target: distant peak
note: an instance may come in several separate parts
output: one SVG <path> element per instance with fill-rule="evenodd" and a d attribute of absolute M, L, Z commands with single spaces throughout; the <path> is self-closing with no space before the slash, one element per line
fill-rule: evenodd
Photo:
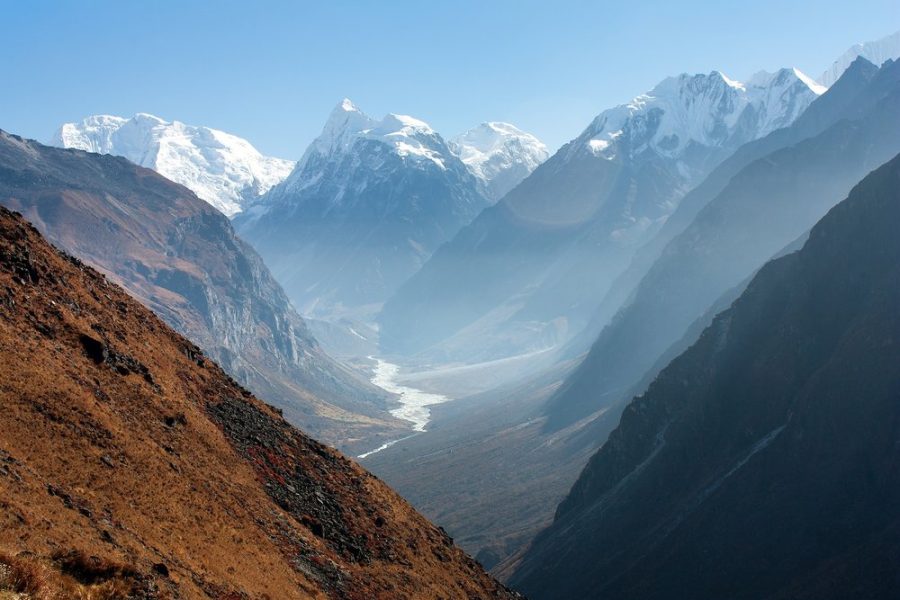
<path fill-rule="evenodd" d="M 425 122 L 408 115 L 389 113 L 382 121 L 383 128 L 388 129 L 395 129 L 411 128 L 429 133 L 433 132 L 432 128 Z"/>
<path fill-rule="evenodd" d="M 132 120 L 136 122 L 149 122 L 162 125 L 164 124 L 168 124 L 168 122 L 161 118 L 155 115 L 149 113 L 139 112 L 134 115 Z"/>
<path fill-rule="evenodd" d="M 490 121 L 483 124 L 480 126 L 501 134 L 521 136 L 524 135 L 530 135 L 508 122 Z"/>
<path fill-rule="evenodd" d="M 361 112 L 359 108 L 348 98 L 344 97 L 337 105 L 334 110 L 336 112 Z"/>
<path fill-rule="evenodd" d="M 885 61 L 900 58 L 900 30 L 892 34 L 878 40 L 855 44 L 849 48 L 823 73 L 819 76 L 818 81 L 826 87 L 833 85 L 859 58 L 863 58 L 876 67 L 880 67 Z"/>
<path fill-rule="evenodd" d="M 93 115 L 86 117 L 81 121 L 85 122 L 106 123 L 123 123 L 127 121 L 125 118 L 113 115 L 101 114 Z"/>
<path fill-rule="evenodd" d="M 339 102 L 331 112 L 327 121 L 324 127 L 322 136 L 329 146 L 335 141 L 336 137 L 340 137 L 345 132 L 357 132 L 362 130 L 371 126 L 373 120 L 364 113 L 348 98 L 345 98 Z"/>
<path fill-rule="evenodd" d="M 818 95 L 822 95 L 828 89 L 795 67 L 792 70 L 795 76 L 801 81 L 809 87 L 812 91 Z"/>
<path fill-rule="evenodd" d="M 730 78 L 720 71 L 715 70 L 710 73 L 710 77 L 719 77 L 730 87 L 741 90 L 745 89 L 744 84 Z"/>
<path fill-rule="evenodd" d="M 704 74 L 682 74 L 664 79 L 649 92 L 635 97 L 629 102 L 606 110 L 599 114 L 582 134 L 585 143 L 572 146 L 574 152 L 586 149 L 594 155 L 607 160 L 615 159 L 623 148 L 627 153 L 649 145 L 657 154 L 671 158 L 678 158 L 694 143 L 714 147 L 743 143 L 790 124 L 823 89 L 816 83 L 796 69 L 782 69 L 774 73 L 759 72 L 747 84 L 734 80 L 717 69 Z M 746 115 L 754 122 L 750 127 L 740 119 L 749 105 L 754 108 Z M 645 121 L 644 115 L 655 114 L 653 121 Z M 621 146 L 622 139 L 629 140 L 634 144 Z"/>
<path fill-rule="evenodd" d="M 782 85 L 786 82 L 791 81 L 800 81 L 810 89 L 815 95 L 820 95 L 826 91 L 826 88 L 804 73 L 795 67 L 789 68 L 785 67 L 773 72 L 763 70 L 756 73 L 747 80 L 747 84 L 754 87 L 766 88 L 775 85 Z"/>

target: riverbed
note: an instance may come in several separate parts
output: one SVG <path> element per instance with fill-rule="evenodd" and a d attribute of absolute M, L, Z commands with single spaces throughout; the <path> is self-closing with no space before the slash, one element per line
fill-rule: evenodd
<path fill-rule="evenodd" d="M 361 459 L 386 449 L 399 442 L 425 431 L 431 417 L 430 406 L 446 402 L 452 399 L 444 395 L 427 392 L 418 389 L 403 385 L 398 382 L 400 366 L 374 357 L 369 357 L 376 362 L 371 382 L 375 385 L 391 393 L 398 395 L 400 406 L 389 411 L 393 416 L 412 423 L 413 434 L 390 441 L 371 451 L 358 455 Z"/>

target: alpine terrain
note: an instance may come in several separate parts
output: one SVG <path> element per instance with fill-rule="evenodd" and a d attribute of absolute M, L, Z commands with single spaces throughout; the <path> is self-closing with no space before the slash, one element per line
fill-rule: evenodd
<path fill-rule="evenodd" d="M 74 258 L 56 251 L 23 219 L 0 206 L 0 462 L 0 596 L 13 599 L 242 598 L 385 600 L 429 598 L 511 600 L 519 596 L 501 586 L 394 492 L 348 459 L 294 429 L 273 409 L 236 384 L 213 361 L 105 277 Z M 86 160 L 86 155 L 71 153 L 72 160 Z"/>
<path fill-rule="evenodd" d="M 489 204 L 481 184 L 440 135 L 423 122 L 409 116 L 390 114 L 379 120 L 371 118 L 346 99 L 334 108 L 319 137 L 311 144 L 289 177 L 270 191 L 236 221 L 239 232 L 258 250 L 301 314 L 334 319 L 343 316 L 369 317 L 404 280 L 417 271 L 439 245 L 445 242 Z"/>
<path fill-rule="evenodd" d="M 819 78 L 819 82 L 826 86 L 831 86 L 853 62 L 858 57 L 862 57 L 877 66 L 881 66 L 886 61 L 900 59 L 900 30 L 892 34 L 878 40 L 863 43 L 855 44 L 836 60 L 829 69 L 824 72 Z"/>
<path fill-rule="evenodd" d="M 574 598 L 889 598 L 900 593 L 895 567 L 900 551 L 900 475 L 896 458 L 900 419 L 900 345 L 900 241 L 894 228 L 900 216 L 900 156 L 865 178 L 813 228 L 803 248 L 771 262 L 761 269 L 731 307 L 717 315 L 695 344 L 669 364 L 645 392 L 628 405 L 617 428 L 590 462 L 558 511 L 553 525 L 536 538 L 510 581 L 536 600 Z"/>
<path fill-rule="evenodd" d="M 682 338 L 695 320 L 702 317 L 719 297 L 748 279 L 757 268 L 800 237 L 866 174 L 900 151 L 900 63 L 888 62 L 880 69 L 859 57 L 843 77 L 804 114 L 793 126 L 741 149 L 723 169 L 753 158 L 728 179 L 712 176 L 706 181 L 719 191 L 700 209 L 692 204 L 703 195 L 699 186 L 695 197 L 681 205 L 697 213 L 688 226 L 669 241 L 631 294 L 630 298 L 601 332 L 584 361 L 548 403 L 549 427 L 563 427 L 622 400 L 650 369 L 666 366 L 658 362 L 663 353 Z"/>
<path fill-rule="evenodd" d="M 636 249 L 653 236 L 677 207 L 682 197 L 739 146 L 792 123 L 825 88 L 795 69 L 783 69 L 775 73 L 761 73 L 741 84 L 718 72 L 670 77 L 646 94 L 599 114 L 580 136 L 563 147 L 495 205 L 484 212 L 435 253 L 427 263 L 389 299 L 379 317 L 382 345 L 387 351 L 410 355 L 426 352 L 429 358 L 471 361 L 499 358 L 559 345 L 584 328 L 612 281 L 626 268 Z"/>
<path fill-rule="evenodd" d="M 496 202 L 524 179 L 549 157 L 547 146 L 531 134 L 522 131 L 512 124 L 501 122 L 486 122 L 452 139 L 450 146 L 472 173 L 484 183 L 487 196 Z"/>
<path fill-rule="evenodd" d="M 151 114 L 139 113 L 129 119 L 107 115 L 94 115 L 77 122 L 63 124 L 54 135 L 51 145 L 125 157 L 134 163 L 154 170 L 175 182 L 183 185 L 226 215 L 232 217 L 275 185 L 287 177 L 294 165 L 293 161 L 264 156 L 244 139 L 212 128 L 188 125 L 178 121 L 168 122 Z"/>
<path fill-rule="evenodd" d="M 185 188 L 123 158 L 51 147 L 0 132 L 0 203 L 23 213 L 55 244 L 106 273 L 221 364 L 232 376 L 284 409 L 288 418 L 331 443 L 345 447 L 370 436 L 392 435 L 406 426 L 386 413 L 392 398 L 325 354 L 256 253 L 235 234 L 227 218 Z"/>

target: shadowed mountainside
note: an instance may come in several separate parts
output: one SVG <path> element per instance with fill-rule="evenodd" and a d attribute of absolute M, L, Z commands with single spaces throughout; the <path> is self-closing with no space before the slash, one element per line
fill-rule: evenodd
<path fill-rule="evenodd" d="M 900 214 L 900 160 L 899 156 L 864 179 L 813 228 L 803 249 L 767 263 L 731 307 L 718 315 L 693 346 L 670 363 L 643 394 L 628 404 L 619 426 L 589 463 L 558 510 L 553 525 L 534 540 L 511 581 L 534 598 L 802 598 L 895 597 L 900 591 L 895 565 L 900 552 L 900 477 L 896 439 L 900 433 L 900 312 L 900 239 L 895 233 Z"/>
<path fill-rule="evenodd" d="M 887 63 L 863 83 L 849 112 L 817 135 L 776 150 L 744 166 L 698 213 L 691 223 L 668 243 L 636 288 L 632 298 L 605 327 L 583 362 L 548 404 L 549 427 L 563 427 L 605 407 L 608 402 L 625 402 L 629 396 L 623 396 L 721 295 L 748 278 L 759 267 L 810 228 L 864 176 L 900 151 L 900 63 Z"/>

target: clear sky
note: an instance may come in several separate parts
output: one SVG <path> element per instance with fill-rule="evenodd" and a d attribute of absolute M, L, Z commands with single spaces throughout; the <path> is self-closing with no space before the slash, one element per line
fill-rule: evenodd
<path fill-rule="evenodd" d="M 599 1 L 563 0 L 420 0 L 324 0 L 317 2 L 246 0 L 66 1 L 0 0 L 0 82 L 0 128 L 45 142 L 60 123 L 99 113 L 129 116 L 138 111 L 221 129 L 247 138 L 264 153 L 296 159 L 319 131 L 331 108 L 346 95 L 373 117 L 390 112 L 410 114 L 426 121 L 447 137 L 487 120 L 509 121 L 536 134 L 554 149 L 578 134 L 599 111 L 641 94 L 667 75 L 718 69 L 738 80 L 760 70 L 793 65 L 816 77 L 852 43 L 879 38 L 900 29 L 900 0 L 742 0 L 738 1 L 664 0 Z"/>

